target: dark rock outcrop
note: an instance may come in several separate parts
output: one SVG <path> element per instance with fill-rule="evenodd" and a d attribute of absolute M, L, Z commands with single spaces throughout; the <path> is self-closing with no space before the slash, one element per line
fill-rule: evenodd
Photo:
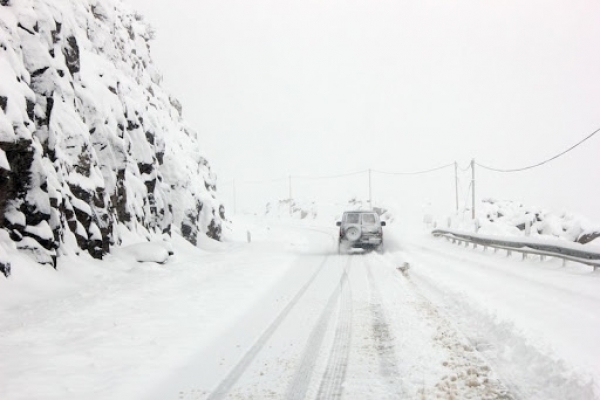
<path fill-rule="evenodd" d="M 582 235 L 578 237 L 577 242 L 583 244 L 589 243 L 590 242 L 600 237 L 600 232 L 596 231 L 597 232 L 591 232 L 583 234 Z"/>
<path fill-rule="evenodd" d="M 7 278 L 10 276 L 11 272 L 11 264 L 8 262 L 4 262 L 0 261 L 0 273 L 6 277 Z"/>
<path fill-rule="evenodd" d="M 219 241 L 224 210 L 216 198 L 216 179 L 203 155 L 195 133 L 187 127 L 181 118 L 182 106 L 160 88 L 161 77 L 150 59 L 149 42 L 154 34 L 140 16 L 129 11 L 121 2 L 114 0 L 23 0 L 18 2 L 0 1 L 4 12 L 0 17 L 0 58 L 2 69 L 0 91 L 0 228 L 6 232 L 17 248 L 32 255 L 37 261 L 55 266 L 60 255 L 85 251 L 95 258 L 100 258 L 121 241 L 126 230 L 145 240 L 178 231 L 194 244 L 201 233 Z M 10 275 L 10 264 L 1 264 L 2 274 Z"/>

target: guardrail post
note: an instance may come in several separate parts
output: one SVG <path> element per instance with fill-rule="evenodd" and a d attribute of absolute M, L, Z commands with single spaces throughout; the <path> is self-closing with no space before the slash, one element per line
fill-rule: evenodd
<path fill-rule="evenodd" d="M 563 260 L 562 267 L 566 267 L 567 261 L 568 260 L 563 258 Z"/>
<path fill-rule="evenodd" d="M 524 252 L 522 254 L 522 260 L 526 260 L 527 256 L 527 254 L 528 253 Z"/>
<path fill-rule="evenodd" d="M 512 251 L 511 250 L 507 250 L 507 257 L 510 257 L 512 255 Z"/>

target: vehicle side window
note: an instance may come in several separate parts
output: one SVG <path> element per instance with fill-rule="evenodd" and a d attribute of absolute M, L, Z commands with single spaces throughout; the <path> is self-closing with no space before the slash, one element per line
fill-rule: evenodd
<path fill-rule="evenodd" d="M 374 214 L 363 214 L 362 217 L 362 222 L 363 224 L 372 225 L 376 223 L 376 219 Z"/>
<path fill-rule="evenodd" d="M 348 223 L 359 223 L 359 214 L 355 213 L 350 213 L 345 215 L 345 222 Z"/>

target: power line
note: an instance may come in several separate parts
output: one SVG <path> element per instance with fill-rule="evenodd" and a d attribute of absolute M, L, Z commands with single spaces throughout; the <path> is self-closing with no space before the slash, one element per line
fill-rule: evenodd
<path fill-rule="evenodd" d="M 362 170 L 353 172 L 331 175 L 316 176 L 300 175 L 292 175 L 285 177 L 276 178 L 269 180 L 247 181 L 239 181 L 239 183 L 246 184 L 259 184 L 274 183 L 290 179 L 304 179 L 308 180 L 331 179 L 341 178 L 363 174 L 368 172 L 370 170 Z M 433 172 L 449 167 L 454 166 L 454 163 L 444 165 L 430 169 L 418 171 L 404 172 L 390 172 L 375 170 L 371 170 L 371 172 L 390 175 L 415 175 Z M 228 181 L 222 184 L 229 184 L 233 181 Z"/>
<path fill-rule="evenodd" d="M 599 128 L 593 132 L 589 135 L 574 145 L 565 150 L 558 154 L 550 158 L 536 164 L 520 168 L 506 169 L 495 168 L 476 163 L 479 166 L 485 169 L 497 172 L 518 172 L 523 171 L 537 167 L 543 165 L 552 161 L 558 158 L 571 151 L 583 143 L 591 138 L 599 132 L 600 132 L 600 128 Z"/>
<path fill-rule="evenodd" d="M 456 164 L 453 163 L 448 164 L 444 165 L 438 167 L 426 170 L 417 171 L 409 172 L 389 172 L 376 170 L 372 170 L 372 172 L 381 173 L 379 174 L 396 175 L 415 175 L 428 173 L 437 171 L 445 168 L 452 167 Z"/>
<path fill-rule="evenodd" d="M 467 164 L 467 166 L 463 168 L 461 167 L 459 167 L 459 170 L 464 172 L 470 170 L 471 168 L 471 164 L 469 164 L 471 163 Z"/>

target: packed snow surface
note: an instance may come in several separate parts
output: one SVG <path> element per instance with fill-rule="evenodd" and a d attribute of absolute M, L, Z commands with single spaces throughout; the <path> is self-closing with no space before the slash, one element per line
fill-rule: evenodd
<path fill-rule="evenodd" d="M 87 257 L 69 258 L 60 271 L 36 264 L 18 253 L 10 253 L 15 273 L 8 279 L 0 279 L 0 397 L 8 399 L 291 399 L 333 398 L 350 399 L 599 399 L 600 347 L 595 345 L 600 333 L 600 275 L 587 266 L 553 260 L 526 260 L 457 246 L 397 221 L 384 228 L 387 252 L 337 254 L 337 229 L 332 221 L 237 217 L 235 231 L 224 231 L 225 244 L 203 239 L 196 248 L 175 234 L 172 253 L 165 264 L 141 263 L 131 256 L 148 245 L 118 248 L 102 262 Z M 411 269 L 397 269 L 408 262 Z"/>

